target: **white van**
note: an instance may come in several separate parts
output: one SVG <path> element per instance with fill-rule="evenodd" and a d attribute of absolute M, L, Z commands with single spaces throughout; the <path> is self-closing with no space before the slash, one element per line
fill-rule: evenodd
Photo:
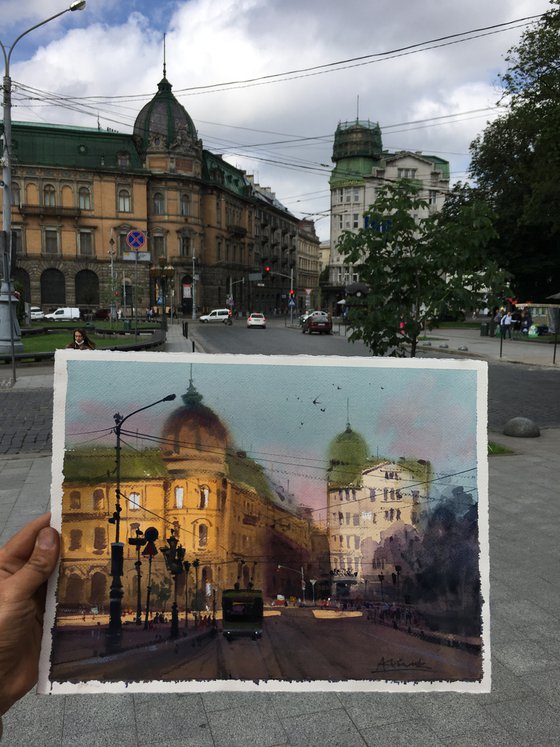
<path fill-rule="evenodd" d="M 199 317 L 199 320 L 204 323 L 215 322 L 220 322 L 231 325 L 232 323 L 231 313 L 229 309 L 217 309 L 211 310 L 209 314 L 203 315 Z"/>
<path fill-rule="evenodd" d="M 80 319 L 80 312 L 79 308 L 75 307 L 60 307 L 53 312 L 45 315 L 45 319 L 50 320 L 75 321 Z"/>

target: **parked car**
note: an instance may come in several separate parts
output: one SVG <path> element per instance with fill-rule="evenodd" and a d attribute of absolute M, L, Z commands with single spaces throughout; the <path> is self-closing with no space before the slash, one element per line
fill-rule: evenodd
<path fill-rule="evenodd" d="M 98 309 L 93 315 L 93 319 L 105 321 L 110 320 L 110 309 Z"/>
<path fill-rule="evenodd" d="M 46 317 L 44 313 L 40 307 L 32 306 L 30 308 L 30 317 L 31 321 L 37 321 L 42 320 Z"/>
<path fill-rule="evenodd" d="M 261 313 L 256 312 L 249 315 L 247 319 L 247 328 L 255 327 L 266 328 L 266 317 Z"/>
<path fill-rule="evenodd" d="M 315 311 L 312 309 L 308 309 L 300 315 L 298 320 L 301 327 L 304 323 L 309 315 L 310 315 Z"/>
<path fill-rule="evenodd" d="M 199 320 L 204 323 L 221 322 L 225 324 L 231 325 L 232 323 L 231 313 L 230 309 L 214 309 L 209 312 L 209 314 L 203 315 L 199 317 Z"/>
<path fill-rule="evenodd" d="M 332 320 L 329 314 L 323 311 L 314 311 L 309 315 L 308 315 L 303 324 L 302 331 L 303 333 L 308 332 L 308 333 L 317 332 L 320 334 L 324 333 L 329 334 L 332 332 Z"/>
<path fill-rule="evenodd" d="M 45 319 L 49 320 L 60 321 L 76 321 L 80 319 L 80 312 L 79 308 L 75 307 L 60 307 L 53 312 L 45 315 Z"/>

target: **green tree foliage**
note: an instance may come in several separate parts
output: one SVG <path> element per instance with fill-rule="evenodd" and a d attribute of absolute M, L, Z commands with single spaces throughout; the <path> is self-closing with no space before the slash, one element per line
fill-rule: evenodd
<path fill-rule="evenodd" d="M 549 295 L 560 291 L 560 144 L 558 136 L 560 129 L 560 0 L 551 0 L 551 10 L 523 34 L 519 45 L 511 49 L 506 59 L 508 70 L 501 78 L 503 93 L 500 103 L 506 106 L 505 113 L 489 125 L 471 145 L 471 175 L 476 181 L 481 192 L 492 204 L 495 212 L 498 237 L 490 246 L 491 254 L 513 275 L 512 288 L 522 300 L 543 301 Z"/>
<path fill-rule="evenodd" d="M 499 271 L 496 263 L 487 259 L 487 244 L 495 234 L 490 211 L 486 203 L 476 200 L 468 187 L 457 185 L 448 197 L 444 209 L 438 213 L 427 213 L 428 204 L 420 195 L 420 188 L 410 180 L 400 180 L 380 188 L 376 201 L 365 213 L 367 226 L 356 233 L 345 232 L 337 246 L 346 261 L 355 264 L 361 279 L 369 289 L 365 295 L 347 298 L 352 340 L 363 340 L 375 355 L 404 356 L 409 348 L 411 357 L 415 355 L 418 336 L 441 313 L 461 314 L 491 302 L 495 294 L 501 295 L 505 287 L 505 274 Z"/>

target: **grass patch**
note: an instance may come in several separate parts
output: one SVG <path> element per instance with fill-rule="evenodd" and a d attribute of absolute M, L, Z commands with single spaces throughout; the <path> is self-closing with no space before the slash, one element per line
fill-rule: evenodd
<path fill-rule="evenodd" d="M 515 453 L 514 451 L 493 441 L 488 441 L 488 456 L 512 455 Z"/>
<path fill-rule="evenodd" d="M 72 341 L 73 337 L 72 331 L 66 330 L 67 331 L 55 332 L 33 336 L 22 336 L 23 349 L 25 353 L 46 352 L 51 352 L 58 349 L 66 348 L 67 344 Z M 134 335 L 128 335 L 125 337 L 111 335 L 106 337 L 88 333 L 88 337 L 95 343 L 96 347 L 100 349 L 128 344 L 135 339 Z"/>

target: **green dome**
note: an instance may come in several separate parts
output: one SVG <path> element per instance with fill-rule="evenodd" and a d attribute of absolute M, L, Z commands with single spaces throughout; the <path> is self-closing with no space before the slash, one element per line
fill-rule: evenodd
<path fill-rule="evenodd" d="M 331 486 L 346 486 L 360 482 L 361 474 L 368 460 L 368 447 L 364 438 L 358 433 L 353 431 L 349 423 L 344 431 L 336 436 L 330 444 L 328 456 L 329 461 L 328 476 L 328 481 Z"/>
<path fill-rule="evenodd" d="M 180 149 L 188 144 L 197 144 L 197 133 L 193 121 L 185 109 L 174 96 L 171 85 L 165 76 L 158 85 L 158 91 L 152 100 L 143 107 L 136 119 L 134 126 L 133 136 L 139 152 L 144 153 L 148 150 L 159 150 Z"/>

